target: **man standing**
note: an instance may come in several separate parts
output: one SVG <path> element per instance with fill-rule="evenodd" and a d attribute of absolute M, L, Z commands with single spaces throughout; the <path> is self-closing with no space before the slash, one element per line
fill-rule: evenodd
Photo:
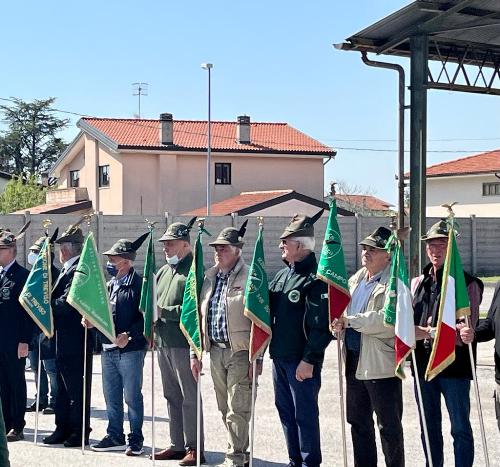
<path fill-rule="evenodd" d="M 426 252 L 430 262 L 423 270 L 423 274 L 412 281 L 414 319 L 417 343 L 415 352 L 418 374 L 420 381 L 424 411 L 426 420 L 433 466 L 439 467 L 444 465 L 442 428 L 441 423 L 441 394 L 444 398 L 450 419 L 454 448 L 455 466 L 460 467 L 469 467 L 473 465 L 474 453 L 474 444 L 470 418 L 470 382 L 472 374 L 469 350 L 460 337 L 460 329 L 464 323 L 457 322 L 455 361 L 430 381 L 425 382 L 425 374 L 432 348 L 433 331 L 437 324 L 444 263 L 448 244 L 449 227 L 444 219 L 432 226 L 422 238 L 426 245 Z M 479 308 L 482 298 L 483 285 L 480 280 L 464 272 L 470 303 L 471 315 L 469 319 L 474 330 L 479 316 Z M 422 443 L 425 443 L 422 429 Z"/>
<path fill-rule="evenodd" d="M 104 253 L 108 258 L 106 269 L 112 278 L 108 283 L 108 290 L 116 335 L 116 339 L 112 342 L 97 330 L 97 336 L 102 345 L 101 361 L 102 371 L 102 381 L 108 419 L 107 434 L 100 442 L 91 446 L 93 451 L 125 451 L 127 456 L 137 456 L 142 454 L 144 437 L 142 431 L 144 412 L 142 389 L 144 361 L 147 343 L 143 334 L 144 326 L 144 319 L 139 307 L 141 293 L 142 279 L 132 267 L 138 249 L 150 233 L 147 233 L 134 242 L 123 238 L 115 243 L 112 248 Z M 124 414 L 123 397 L 128 405 L 128 418 L 130 426 L 130 432 L 126 445 L 123 424 Z M 83 326 L 93 327 L 87 320 L 82 319 Z"/>
<path fill-rule="evenodd" d="M 92 333 L 88 333 L 87 340 L 87 352 L 84 356 L 85 333 L 81 323 L 81 314 L 68 303 L 67 299 L 83 246 L 84 238 L 82 231 L 77 224 L 69 227 L 56 242 L 59 246 L 59 259 L 63 266 L 59 276 L 52 289 L 51 303 L 54 321 L 56 348 L 57 382 L 58 388 L 55 411 L 55 420 L 56 428 L 54 432 L 42 440 L 46 444 L 59 444 L 63 443 L 65 447 L 77 447 L 81 445 L 82 433 L 83 390 L 84 358 L 86 362 L 85 444 L 88 444 L 88 437 L 91 430 L 90 425 L 90 410 L 92 367 Z"/>
<path fill-rule="evenodd" d="M 228 433 L 228 444 L 224 465 L 228 467 L 243 467 L 248 465 L 249 427 L 251 408 L 251 382 L 252 370 L 249 360 L 249 349 L 251 322 L 244 314 L 244 293 L 249 269 L 241 256 L 246 225 L 246 220 L 240 229 L 229 227 L 222 230 L 215 241 L 209 244 L 215 248 L 215 265 L 207 270 L 200 296 L 204 349 L 210 353 L 210 369 L 216 395 L 217 404 Z M 190 360 L 194 378 L 198 379 L 201 369 L 200 361 L 195 357 Z M 263 370 L 260 363 L 258 373 Z"/>
<path fill-rule="evenodd" d="M 314 224 L 324 211 L 322 210 L 312 217 L 296 214 L 292 219 L 281 236 L 280 248 L 286 267 L 278 272 L 270 284 L 270 302 L 272 325 L 272 337 L 270 345 L 270 355 L 273 360 L 273 378 L 276 404 L 286 439 L 289 459 L 288 467 L 297 467 L 302 466 L 317 467 L 322 463 L 320 440 L 318 397 L 321 384 L 321 372 L 325 349 L 331 340 L 328 312 L 327 285 L 316 278 L 317 264 L 315 255 Z"/>
<path fill-rule="evenodd" d="M 392 232 L 384 227 L 380 227 L 361 242 L 362 249 L 361 258 L 362 268 L 349 279 L 349 287 L 352 299 L 347 310 L 347 316 L 339 318 L 334 325 L 337 333 L 345 329 L 344 345 L 346 368 L 346 415 L 351 428 L 354 456 L 354 465 L 358 467 L 377 467 L 377 451 L 373 418 L 373 411 L 376 415 L 386 467 L 404 467 L 404 446 L 402 424 L 403 403 L 402 398 L 402 381 L 395 376 L 396 363 L 394 344 L 395 331 L 393 326 L 384 326 L 384 307 L 387 295 L 390 272 L 390 256 L 384 248 Z"/>
<path fill-rule="evenodd" d="M 29 353 L 29 359 L 31 364 L 31 368 L 34 374 L 35 384 L 39 393 L 39 409 L 45 414 L 54 414 L 55 405 L 57 390 L 57 376 L 55 356 L 55 339 L 46 337 L 42 332 L 36 332 L 32 348 Z M 42 235 L 29 249 L 29 253 L 27 259 L 28 264 L 33 266 L 47 237 Z M 51 275 L 52 285 L 58 279 L 59 271 L 53 263 L 51 265 Z M 36 410 L 36 395 L 35 400 L 31 405 L 27 407 L 26 411 L 32 412 Z M 38 387 L 38 373 L 39 351 L 41 364 L 40 371 L 40 387 Z M 54 255 L 51 251 L 52 261 L 54 260 Z M 50 383 L 50 400 L 49 397 L 49 381 Z"/>
<path fill-rule="evenodd" d="M 193 259 L 191 249 L 189 232 L 196 218 L 193 218 L 187 225 L 179 222 L 171 224 L 159 240 L 163 245 L 163 249 L 167 263 L 157 272 L 157 290 L 158 320 L 155 325 L 156 333 L 156 344 L 159 351 L 159 364 L 161 372 L 164 397 L 167 401 L 169 420 L 170 446 L 156 453 L 155 460 L 179 460 L 182 466 L 196 466 L 197 426 L 197 386 L 190 369 L 190 360 L 189 345 L 179 326 L 182 305 L 187 276 Z M 201 440 L 201 458 L 204 463 L 203 423 L 202 421 Z"/>
<path fill-rule="evenodd" d="M 23 431 L 25 424 L 24 418 L 27 400 L 27 393 L 25 375 L 25 365 L 29 344 L 33 338 L 34 324 L 20 303 L 19 297 L 29 273 L 26 269 L 18 264 L 16 260 L 17 250 L 17 237 L 8 230 L 0 230 L 0 237 L 0 376 L 0 393 L 7 437 L 7 441 L 12 442 L 24 439 Z"/>

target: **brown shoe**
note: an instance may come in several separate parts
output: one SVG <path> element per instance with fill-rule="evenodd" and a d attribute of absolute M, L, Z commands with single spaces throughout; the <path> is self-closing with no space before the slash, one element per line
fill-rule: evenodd
<path fill-rule="evenodd" d="M 155 453 L 155 460 L 182 460 L 186 456 L 186 452 L 184 451 L 176 451 L 170 448 L 166 448 L 166 449 L 159 451 Z M 149 457 L 151 460 L 153 457 L 151 454 Z"/>
<path fill-rule="evenodd" d="M 6 436 L 8 442 L 14 442 L 19 441 L 24 439 L 24 435 L 22 430 L 18 431 L 13 429 L 12 428 Z"/>
<path fill-rule="evenodd" d="M 197 453 L 195 449 L 189 448 L 188 448 L 186 453 L 184 457 L 179 464 L 181 466 L 196 466 L 197 464 Z M 203 464 L 206 462 L 205 457 L 203 453 L 201 453 L 200 459 L 200 463 Z"/>

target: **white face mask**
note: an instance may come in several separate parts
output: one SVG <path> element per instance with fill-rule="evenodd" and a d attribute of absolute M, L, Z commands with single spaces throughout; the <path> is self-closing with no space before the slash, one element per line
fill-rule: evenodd
<path fill-rule="evenodd" d="M 38 257 L 38 253 L 36 253 L 32 251 L 30 251 L 27 258 L 27 262 L 31 265 L 34 265 L 35 262 Z"/>
<path fill-rule="evenodd" d="M 168 256 L 166 256 L 167 263 L 170 265 L 176 265 L 178 264 L 180 260 L 177 254 L 170 257 Z"/>

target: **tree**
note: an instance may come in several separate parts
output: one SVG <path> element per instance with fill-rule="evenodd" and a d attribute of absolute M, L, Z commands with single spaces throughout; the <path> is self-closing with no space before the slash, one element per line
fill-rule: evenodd
<path fill-rule="evenodd" d="M 69 123 L 68 119 L 56 118 L 51 107 L 56 98 L 51 98 L 26 102 L 20 99 L 12 98 L 13 105 L 0 105 L 0 111 L 7 124 L 7 130 L 0 137 L 0 168 L 5 171 L 12 172 L 18 175 L 39 175 L 48 170 L 67 146 L 62 139 L 56 136 Z"/>
<path fill-rule="evenodd" d="M 26 180 L 21 177 L 14 177 L 7 183 L 3 192 L 0 196 L 0 214 L 6 214 L 19 210 L 26 209 L 45 203 L 47 188 L 38 184 L 34 175 L 30 175 Z"/>

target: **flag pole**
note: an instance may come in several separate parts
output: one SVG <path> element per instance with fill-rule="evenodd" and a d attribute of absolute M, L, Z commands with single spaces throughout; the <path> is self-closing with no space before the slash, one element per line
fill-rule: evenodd
<path fill-rule="evenodd" d="M 85 447 L 85 440 L 86 406 L 86 382 L 87 364 L 86 360 L 87 348 L 87 342 L 88 330 L 86 326 L 84 328 L 84 357 L 83 370 L 83 393 L 82 416 L 82 430 L 81 449 L 82 455 L 84 455 Z"/>
<path fill-rule="evenodd" d="M 485 460 L 485 466 L 488 467 L 490 466 L 488 453 L 487 442 L 485 433 L 484 422 L 481 404 L 478 384 L 477 379 L 476 369 L 474 363 L 474 358 L 473 353 L 472 342 L 466 345 L 468 345 L 471 367 L 472 372 L 474 389 L 479 420 L 482 442 L 483 449 Z M 469 316 L 466 316 L 467 327 L 471 328 L 471 325 Z"/>
<path fill-rule="evenodd" d="M 151 365 L 152 407 L 152 456 L 153 466 L 156 464 L 155 445 L 156 434 L 155 429 L 155 365 L 156 350 L 154 338 L 154 333 L 155 325 L 154 318 L 157 312 L 157 289 L 156 276 L 153 272 L 152 295 L 153 293 L 153 314 L 151 326 L 151 350 L 152 358 Z"/>
<path fill-rule="evenodd" d="M 254 438 L 254 425 L 255 413 L 256 391 L 256 372 L 257 374 L 256 368 L 257 366 L 255 358 L 252 363 L 252 392 L 251 407 L 250 430 L 250 450 L 249 467 L 253 467 L 253 460 Z"/>
<path fill-rule="evenodd" d="M 38 432 L 39 412 L 40 391 L 41 377 L 41 348 L 40 335 L 38 335 L 38 355 L 37 378 L 37 382 L 36 403 L 35 408 L 36 412 L 35 417 L 35 425 L 34 440 L 34 444 L 37 445 Z"/>
<path fill-rule="evenodd" d="M 347 467 L 347 450 L 346 441 L 345 418 L 344 398 L 343 377 L 343 365 L 342 356 L 341 341 L 343 333 L 339 333 L 337 337 L 338 369 L 339 389 L 340 415 L 341 415 L 342 442 L 343 458 L 344 467 Z"/>
<path fill-rule="evenodd" d="M 433 467 L 433 463 L 432 458 L 430 447 L 426 418 L 424 410 L 421 389 L 421 382 L 418 373 L 416 361 L 415 350 L 412 348 L 411 352 L 414 371 L 414 376 L 416 385 L 417 393 L 418 406 L 422 422 L 423 432 L 424 432 L 425 448 L 429 467 Z"/>
<path fill-rule="evenodd" d="M 198 375 L 197 384 L 197 413 L 196 428 L 197 432 L 196 453 L 196 466 L 199 467 L 201 466 L 201 451 L 200 453 L 201 447 L 201 380 L 202 372 L 200 371 Z M 201 367 L 201 359 L 200 361 L 200 369 Z"/>

